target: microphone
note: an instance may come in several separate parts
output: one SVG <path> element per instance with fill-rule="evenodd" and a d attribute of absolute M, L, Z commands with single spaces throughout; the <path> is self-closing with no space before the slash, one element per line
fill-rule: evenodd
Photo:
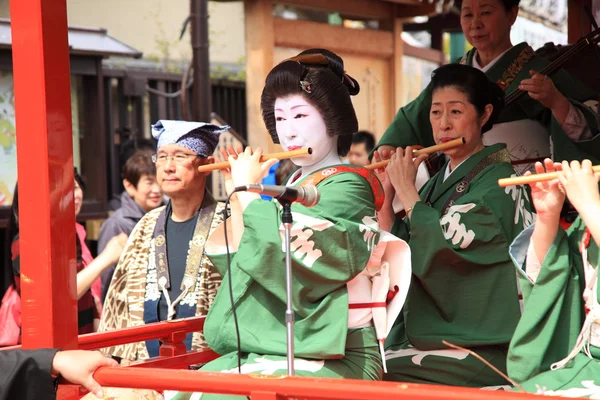
<path fill-rule="evenodd" d="M 292 202 L 297 202 L 307 207 L 311 207 L 317 204 L 320 198 L 320 194 L 315 186 L 295 187 L 268 185 L 256 184 L 237 186 L 233 192 L 245 191 L 262 194 L 273 197 L 279 200 L 286 200 Z"/>

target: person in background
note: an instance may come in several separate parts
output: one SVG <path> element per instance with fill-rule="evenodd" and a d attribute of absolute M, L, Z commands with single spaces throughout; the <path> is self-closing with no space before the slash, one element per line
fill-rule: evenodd
<path fill-rule="evenodd" d="M 57 349 L 37 349 L 35 350 L 10 350 L 0 351 L 0 400 L 52 400 L 56 399 L 56 392 L 55 379 L 59 376 L 74 384 L 80 385 L 94 394 L 99 398 L 103 398 L 104 394 L 101 386 L 94 380 L 93 375 L 99 367 L 117 367 L 117 362 L 97 351 L 70 350 L 66 351 L 61 351 Z"/>
<path fill-rule="evenodd" d="M 284 159 L 277 163 L 277 167 L 275 171 L 275 184 L 280 185 L 285 184 L 289 176 L 299 168 L 299 167 L 294 164 L 292 160 L 288 159 Z"/>
<path fill-rule="evenodd" d="M 75 227 L 76 237 L 77 287 L 78 311 L 78 334 L 90 333 L 96 331 L 102 309 L 99 299 L 99 279 L 102 272 L 118 260 L 127 241 L 127 235 L 118 235 L 112 238 L 101 253 L 94 260 L 85 242 L 86 232 L 84 227 L 77 222 Z M 21 289 L 20 276 L 20 253 L 18 221 L 18 187 L 15 187 L 10 226 L 10 233 L 12 237 L 11 252 L 11 259 L 16 289 L 19 294 Z M 75 169 L 74 196 L 75 215 L 80 213 L 83 200 L 83 190 L 85 186 L 81 177 Z M 94 294 L 94 284 L 98 291 Z M 20 303 L 14 306 L 20 307 Z"/>
<path fill-rule="evenodd" d="M 593 161 L 600 161 L 600 138 L 596 116 L 598 94 L 562 69 L 547 76 L 539 72 L 550 64 L 547 60 L 537 55 L 527 43 L 511 44 L 511 29 L 518 16 L 520 0 L 462 0 L 460 18 L 461 27 L 466 39 L 474 47 L 458 62 L 482 70 L 491 81 L 496 82 L 508 96 L 518 90 L 526 92 L 525 96 L 504 109 L 497 122 L 484 137 L 484 144 L 506 143 L 517 172 L 521 173 L 533 167 L 533 160 L 550 156 L 557 161 L 589 158 Z M 376 150 L 380 153 L 399 147 L 419 145 L 426 147 L 434 144 L 429 118 L 432 90 L 430 83 L 416 99 L 401 108 L 377 145 Z"/>
<path fill-rule="evenodd" d="M 103 224 L 100 231 L 98 243 L 98 253 L 102 252 L 112 238 L 122 233 L 129 236 L 138 221 L 148 212 L 162 205 L 163 199 L 163 193 L 156 179 L 156 169 L 150 154 L 147 150 L 137 150 L 124 164 L 122 174 L 125 191 L 121 199 L 121 207 L 108 218 Z M 102 272 L 101 299 L 104 301 L 116 264 L 113 264 Z"/>
<path fill-rule="evenodd" d="M 120 147 L 119 160 L 119 168 L 122 170 L 125 164 L 134 153 L 142 151 L 151 156 L 155 152 L 156 146 L 156 141 L 152 139 L 138 138 L 140 139 L 130 139 L 123 142 Z M 117 211 L 121 206 L 123 198 L 128 196 L 127 190 L 123 190 L 120 194 L 113 194 L 112 198 L 109 200 L 108 207 L 109 211 Z"/>
<path fill-rule="evenodd" d="M 374 135 L 370 132 L 366 131 L 357 131 L 353 136 L 352 144 L 350 150 L 348 154 L 348 159 L 349 163 L 355 165 L 364 166 L 368 164 L 369 160 L 369 155 L 375 147 L 375 139 Z"/>

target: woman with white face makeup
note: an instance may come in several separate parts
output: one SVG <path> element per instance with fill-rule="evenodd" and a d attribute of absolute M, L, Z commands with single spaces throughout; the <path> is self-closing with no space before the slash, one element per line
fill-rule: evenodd
<path fill-rule="evenodd" d="M 378 228 L 374 213 L 383 201 L 381 184 L 373 173 L 363 168 L 343 164 L 339 157 L 347 153 L 358 124 L 350 96 L 359 92 L 359 84 L 345 73 L 342 59 L 328 50 L 312 49 L 279 64 L 267 76 L 261 100 L 263 118 L 273 140 L 287 150 L 311 147 L 313 154 L 291 158 L 300 168 L 288 178 L 288 186 L 316 185 L 320 193 L 319 203 L 309 209 L 295 202 L 291 207 L 294 221 L 291 234 L 293 282 L 293 304 L 295 315 L 295 375 L 378 380 L 382 374 L 382 349 L 386 328 L 375 329 L 372 315 L 384 310 L 388 286 L 384 285 L 382 305 L 375 305 L 373 298 L 373 275 L 386 275 L 382 262 L 388 256 L 384 244 L 389 242 L 388 249 L 394 248 L 396 258 L 406 254 L 408 247 L 404 242 L 387 238 Z M 231 276 L 227 271 L 223 249 L 218 246 L 219 234 L 213 234 L 206 245 L 207 252 L 223 277 L 223 283 L 208 314 L 204 330 L 206 341 L 222 357 L 204 366 L 204 370 L 237 372 L 237 344 L 227 281 L 231 279 L 240 332 L 241 373 L 286 374 L 286 324 L 285 255 L 282 244 L 281 206 L 275 201 L 263 201 L 258 194 L 239 192 L 232 203 L 233 243 L 237 250 L 231 259 Z M 229 187 L 259 183 L 273 161 L 259 164 L 261 150 L 248 148 L 238 154 L 229 149 L 230 170 L 226 175 Z M 222 397 L 205 394 L 201 399 Z"/>

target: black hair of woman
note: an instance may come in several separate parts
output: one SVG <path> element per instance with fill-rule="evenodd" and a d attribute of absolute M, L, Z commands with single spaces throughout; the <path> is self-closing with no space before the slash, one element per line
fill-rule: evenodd
<path fill-rule="evenodd" d="M 486 105 L 490 104 L 494 107 L 492 114 L 486 123 L 482 128 L 482 134 L 491 129 L 494 124 L 498 121 L 498 117 L 504 107 L 504 92 L 496 83 L 489 80 L 483 72 L 470 66 L 459 64 L 447 64 L 433 71 L 431 82 L 432 93 L 441 88 L 452 87 L 464 93 L 467 97 L 469 101 L 475 108 L 480 117 L 484 112 Z"/>
<path fill-rule="evenodd" d="M 272 69 L 267 77 L 261 97 L 261 107 L 263 119 L 274 143 L 279 143 L 276 128 L 274 105 L 277 98 L 284 98 L 300 94 L 320 112 L 327 127 L 327 132 L 330 137 L 338 136 L 338 153 L 341 157 L 347 154 L 351 146 L 353 133 L 358 131 L 358 120 L 350 96 L 358 94 L 360 90 L 359 83 L 345 72 L 343 59 L 331 51 L 324 49 L 310 49 L 304 51 L 292 58 L 283 61 Z"/>

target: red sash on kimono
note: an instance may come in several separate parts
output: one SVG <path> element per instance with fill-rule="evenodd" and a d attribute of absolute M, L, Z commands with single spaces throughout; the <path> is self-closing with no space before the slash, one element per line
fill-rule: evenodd
<path fill-rule="evenodd" d="M 355 173 L 366 179 L 370 186 L 374 197 L 374 201 L 376 210 L 379 211 L 383 205 L 385 198 L 383 187 L 380 181 L 373 172 L 363 167 L 352 166 L 348 165 L 336 165 L 311 174 L 309 178 L 302 182 L 300 186 L 316 186 L 321 182 L 327 178 L 341 173 L 348 172 Z"/>

